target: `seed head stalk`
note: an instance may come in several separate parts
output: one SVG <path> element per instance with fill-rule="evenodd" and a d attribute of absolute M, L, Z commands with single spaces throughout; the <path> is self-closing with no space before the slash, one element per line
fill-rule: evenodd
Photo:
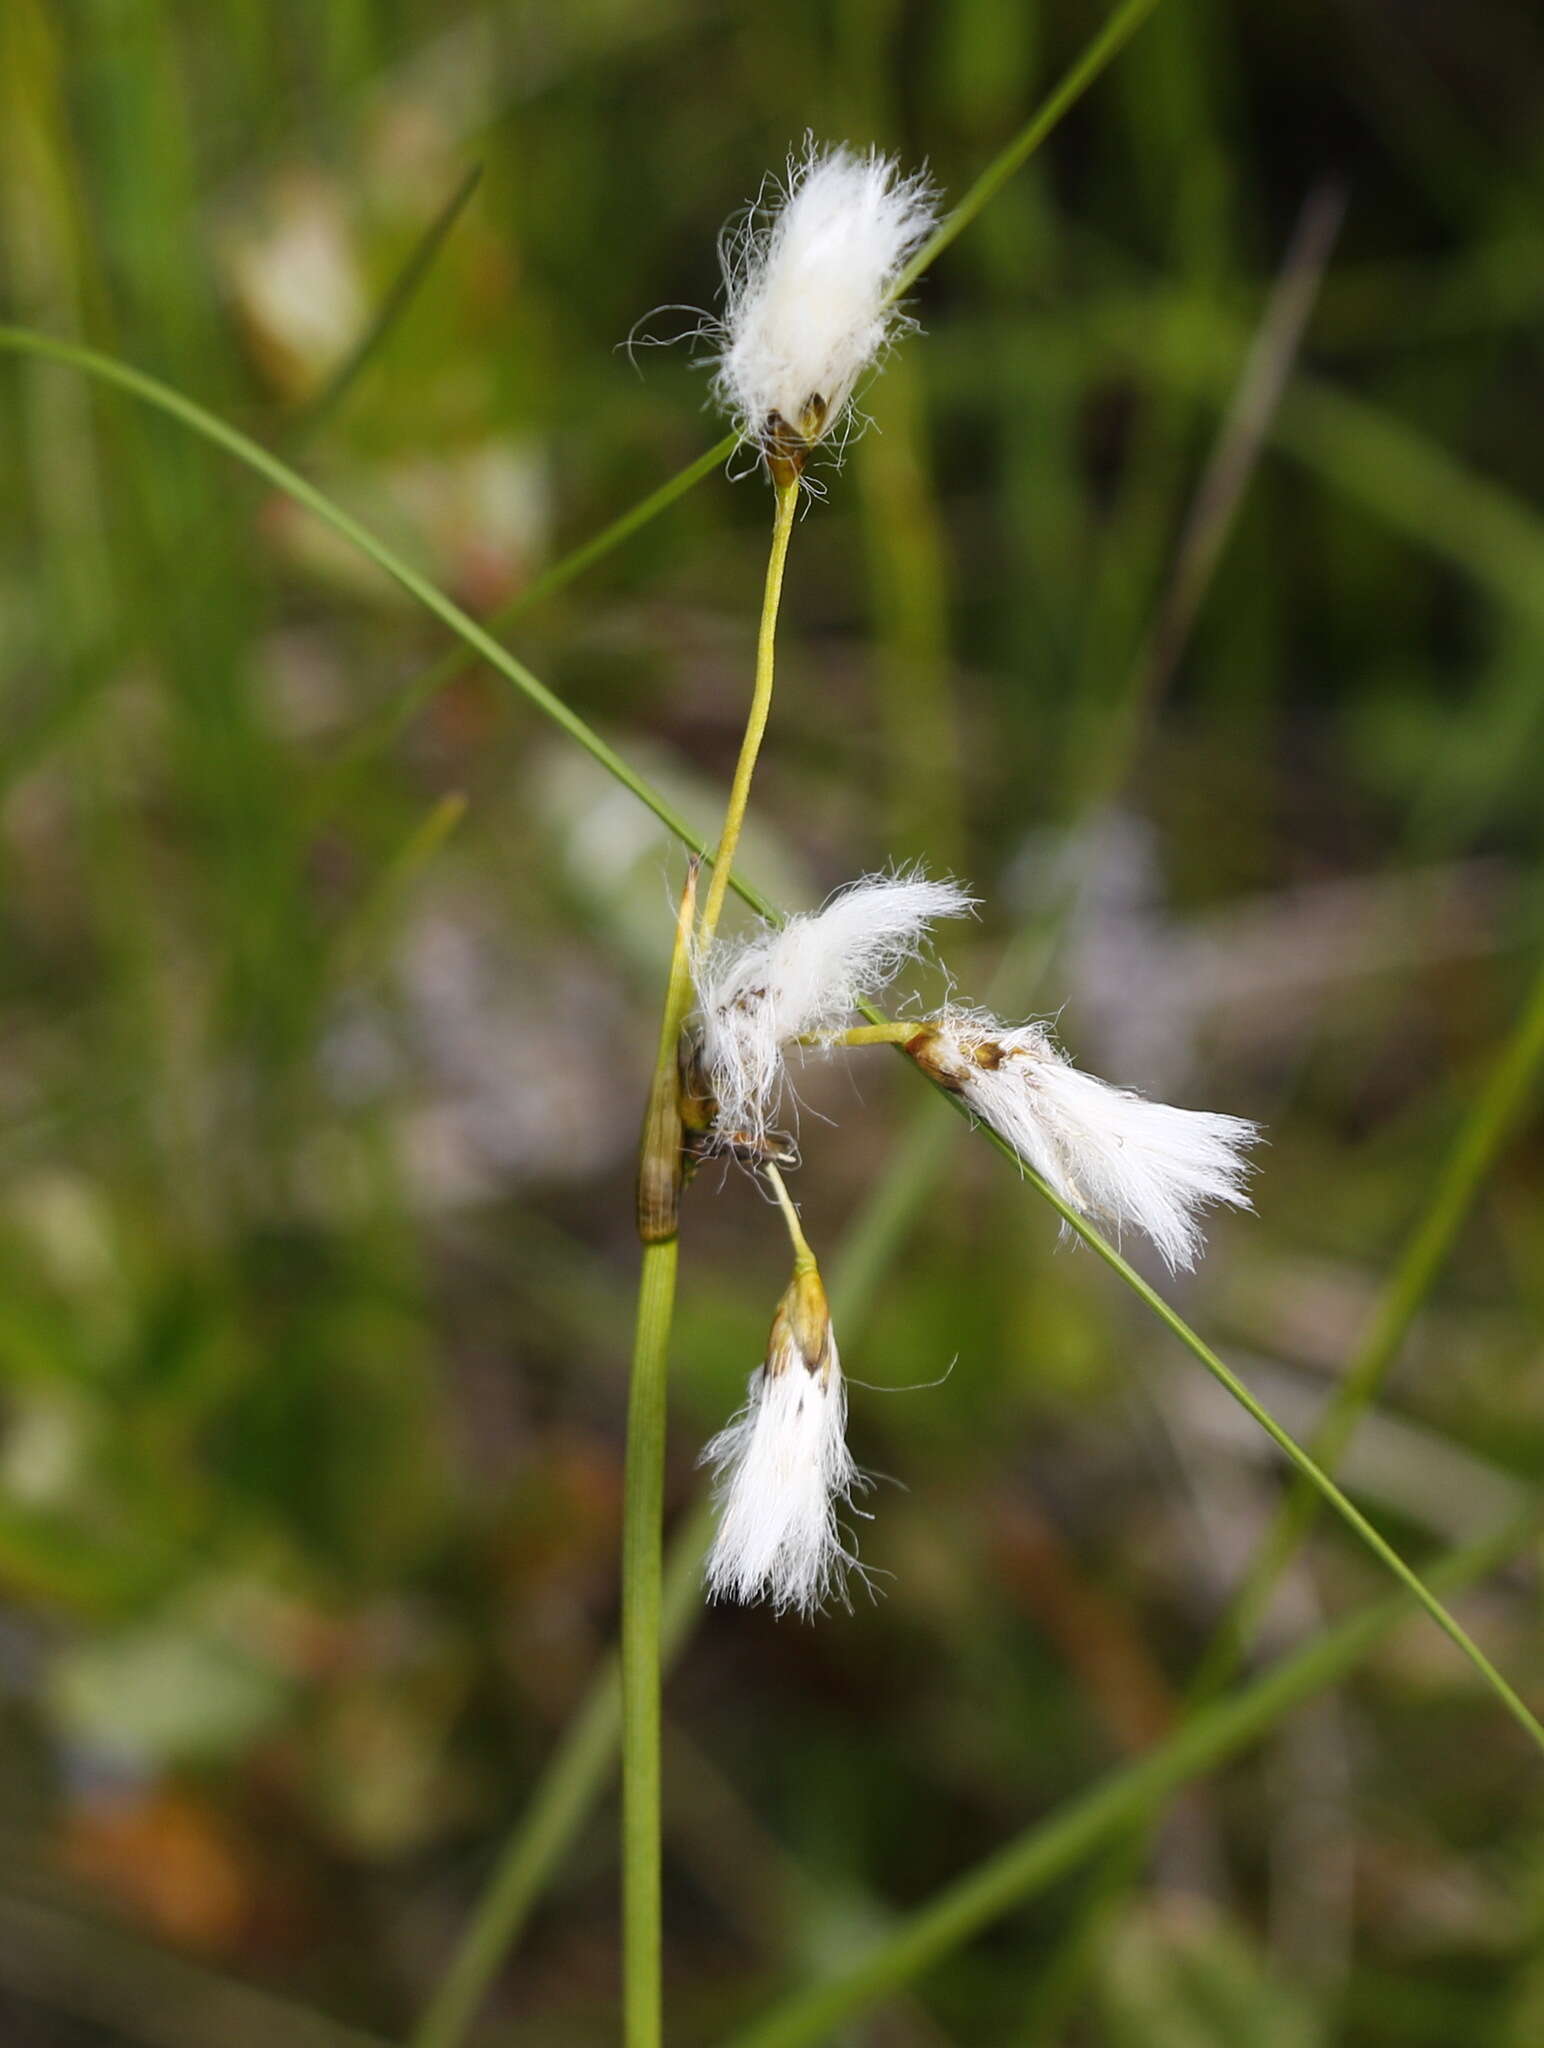
<path fill-rule="evenodd" d="M 800 484 L 795 464 L 774 463 L 774 520 L 758 639 L 752 697 L 700 922 L 694 936 L 695 863 L 681 903 L 639 1162 L 638 1221 L 643 1247 L 630 1384 L 623 1509 L 621 1657 L 622 1761 L 623 2006 L 625 2048 L 660 2048 L 663 2040 L 661 1859 L 662 1541 L 668 1352 L 675 1300 L 683 1161 L 677 1050 L 692 998 L 691 953 L 711 942 L 721 917 L 772 701 L 777 614 Z M 791 1216 L 791 1203 L 778 1182 L 779 1199 Z"/>
<path fill-rule="evenodd" d="M 798 471 L 793 464 L 780 461 L 774 465 L 774 519 L 759 630 L 753 695 L 713 863 L 713 871 L 697 937 L 699 950 L 714 938 L 731 880 L 733 862 L 741 834 L 754 771 L 770 713 L 774 679 L 776 628 L 788 549 L 800 488 Z"/>
<path fill-rule="evenodd" d="M 662 1959 L 660 1823 L 660 1740 L 663 1591 L 662 1535 L 667 1363 L 675 1296 L 682 1156 L 676 1049 L 691 997 L 690 956 L 697 873 L 694 860 L 681 898 L 656 1062 L 641 1141 L 637 1188 L 637 1220 L 643 1247 L 630 1384 L 623 1506 L 621 1647 L 624 2038 L 627 2048 L 659 2048 L 662 2041 Z"/>

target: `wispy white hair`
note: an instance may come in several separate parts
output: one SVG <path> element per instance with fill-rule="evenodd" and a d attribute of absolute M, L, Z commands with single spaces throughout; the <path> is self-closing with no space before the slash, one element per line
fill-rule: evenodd
<path fill-rule="evenodd" d="M 698 1461 L 713 1467 L 720 1518 L 705 1572 L 709 1597 L 747 1603 L 765 1599 L 780 1613 L 791 1608 L 808 1618 L 834 1597 L 844 1600 L 848 1570 L 861 1568 L 845 1542 L 838 1512 L 867 1484 L 851 1458 L 845 1439 L 847 1401 L 834 1336 L 826 1322 L 823 1355 L 812 1363 L 780 1313 L 766 1362 L 750 1376 L 746 1405 L 705 1448 Z"/>
<path fill-rule="evenodd" d="M 860 376 L 909 322 L 889 299 L 900 273 L 937 223 L 936 198 L 925 174 L 903 175 L 894 158 L 841 146 L 821 147 L 807 136 L 803 156 L 789 158 L 786 187 L 771 180 L 758 200 L 720 239 L 724 314 L 707 329 L 723 342 L 714 363 L 713 392 L 745 439 L 763 447 L 775 436 L 778 419 L 807 441 L 818 440 L 844 418 Z"/>
<path fill-rule="evenodd" d="M 747 941 L 717 941 L 695 965 L 705 1079 L 718 1105 L 718 1127 L 723 1136 L 762 1139 L 782 1097 L 784 1047 L 796 1039 L 827 1039 L 843 1029 L 859 1002 L 873 1000 L 921 950 L 933 920 L 968 913 L 974 901 L 957 882 L 929 880 L 919 868 L 862 878 L 835 893 L 818 913 L 795 915 L 780 928 L 762 924 Z"/>
<path fill-rule="evenodd" d="M 1078 1070 L 1039 1022 L 1010 1028 L 980 1014 L 951 1010 L 924 1027 L 910 1048 L 920 1064 L 956 1092 L 1071 1208 L 1094 1220 L 1147 1235 L 1172 1270 L 1192 1268 L 1205 1243 L 1196 1218 L 1212 1204 L 1248 1209 L 1246 1149 L 1260 1137 L 1257 1124 L 1230 1115 L 1186 1110 L 1159 1103 Z"/>

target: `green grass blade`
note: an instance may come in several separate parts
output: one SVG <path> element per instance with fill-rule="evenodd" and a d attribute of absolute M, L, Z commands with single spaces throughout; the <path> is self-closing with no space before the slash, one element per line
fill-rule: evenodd
<path fill-rule="evenodd" d="M 1427 1205 L 1380 1300 L 1371 1323 L 1309 1444 L 1312 1453 L 1328 1471 L 1338 1466 L 1360 1419 L 1375 1399 L 1470 1213 L 1481 1185 L 1536 1086 L 1544 1059 L 1544 962 L 1540 962 L 1517 1023 L 1498 1056 L 1439 1173 Z M 1279 1577 L 1311 1525 L 1317 1504 L 1314 1487 L 1301 1478 L 1279 1509 L 1196 1679 L 1196 1690 L 1203 1698 L 1209 1686 L 1223 1684 L 1250 1643 Z"/>
<path fill-rule="evenodd" d="M 446 595 L 369 530 L 284 461 L 212 413 L 155 378 L 88 347 L 13 326 L 0 326 L 0 348 L 40 357 L 77 369 L 129 393 L 227 452 L 334 529 L 451 629 L 460 639 L 583 748 L 687 846 L 706 856 L 710 851 L 705 840 L 577 714 Z M 737 876 L 732 885 L 752 908 L 770 915 L 770 905 Z"/>
<path fill-rule="evenodd" d="M 292 446 L 310 439 L 339 405 L 380 350 L 416 296 L 450 232 L 473 195 L 482 177 L 482 165 L 476 164 L 469 169 L 416 244 L 358 341 L 316 394 L 305 403 L 290 424 L 286 439 Z"/>
<path fill-rule="evenodd" d="M 1502 1674 L 1424 1582 L 1351 1501 L 1312 1456 L 1270 1414 L 1246 1386 L 1164 1298 L 1124 1258 L 1110 1242 L 1033 1173 L 996 1134 L 982 1126 L 983 1133 L 1039 1191 L 1066 1223 L 1125 1284 L 1275 1443 L 1305 1481 L 1336 1513 L 1411 1594 L 1461 1651 L 1510 1714 L 1540 1750 L 1544 1752 L 1544 1727 Z"/>
<path fill-rule="evenodd" d="M 488 620 L 486 630 L 502 632 L 530 609 L 574 580 L 593 564 L 677 501 L 733 453 L 737 438 L 731 434 L 673 476 L 595 536 L 543 572 Z M 392 741 L 441 691 L 477 666 L 477 654 L 458 644 L 397 693 L 343 750 L 330 772 L 318 815 L 330 815 L 351 789 L 361 770 Z"/>
<path fill-rule="evenodd" d="M 1544 520 L 1508 490 L 1471 470 L 1394 414 L 1322 378 L 1299 373 L 1293 377 L 1274 416 L 1269 435 L 1275 445 L 1420 548 L 1449 560 L 1479 585 L 1534 622 L 1544 621 Z M 1137 311 L 1091 312 L 1090 327 L 1118 360 L 1210 401 L 1233 389 L 1248 338 L 1217 304 L 1155 294 Z"/>
<path fill-rule="evenodd" d="M 1110 1774 L 1091 1790 L 1037 1823 L 881 1938 L 849 1970 L 794 1996 L 732 2038 L 728 2048 L 817 2048 L 856 2014 L 919 1978 L 929 1968 L 1142 1819 L 1178 1788 L 1237 1754 L 1307 1698 L 1340 1680 L 1412 1611 L 1409 1599 L 1397 1595 L 1336 1625 L 1233 1696 L 1214 1704 L 1136 1761 Z M 1433 1575 L 1435 1582 L 1455 1590 L 1482 1576 L 1530 1541 L 1542 1518 L 1535 1512 L 1448 1557 Z"/>
<path fill-rule="evenodd" d="M 983 171 L 896 280 L 891 292 L 892 300 L 902 297 L 974 220 L 1047 137 L 1153 11 L 1159 0 L 1125 0 L 1029 121 Z"/>
<path fill-rule="evenodd" d="M 460 791 L 450 791 L 436 801 L 379 868 L 359 903 L 355 905 L 334 935 L 332 945 L 335 973 L 345 976 L 360 972 L 388 937 L 405 898 L 424 871 L 431 866 L 466 815 L 467 799 Z"/>

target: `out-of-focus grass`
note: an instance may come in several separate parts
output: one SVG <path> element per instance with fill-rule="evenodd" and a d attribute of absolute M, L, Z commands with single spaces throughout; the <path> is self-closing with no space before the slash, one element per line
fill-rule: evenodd
<path fill-rule="evenodd" d="M 104 1911 L 142 1938 L 146 1993 L 105 2012 L 0 1939 L 0 2012 L 17 2040 L 184 2040 L 159 1946 L 390 2038 L 433 1979 L 500 1840 L 611 1635 L 634 1133 L 667 923 L 662 835 L 474 675 L 437 697 L 324 806 L 338 760 L 444 645 L 389 589 L 187 439 L 38 364 L 0 370 L 0 862 L 0 1571 L 7 1706 L 0 1784 L 11 1924 L 42 1913 L 90 1981 Z M 793 898 L 914 848 L 958 858 L 991 907 L 952 965 L 977 989 L 1017 930 L 1078 889 L 1047 996 L 1077 1051 L 1117 1078 L 1269 1121 L 1258 1217 L 1221 1226 L 1186 1313 L 1314 1386 L 1342 1359 L 1471 1087 L 1516 1005 L 1541 853 L 1538 442 L 1536 23 L 1497 3 L 1463 22 L 1165 1 L 1117 69 L 918 290 L 925 329 L 870 400 L 878 431 L 803 524 L 754 865 Z M 484 181 L 371 366 L 304 447 L 310 471 L 476 613 L 490 613 L 714 437 L 681 352 L 616 352 L 640 311 L 712 293 L 712 235 L 807 124 L 925 155 L 956 196 L 1091 31 L 1082 8 L 796 6 L 731 18 L 691 4 L 141 9 L 17 0 L 0 17 L 3 314 L 116 351 L 282 446 L 473 161 Z M 1193 1431 L 1166 1356 L 1003 1176 L 962 1150 L 884 1281 L 853 1374 L 920 1393 L 853 1396 L 857 1453 L 889 1475 L 864 1552 L 895 1577 L 880 1607 L 809 1630 L 717 1613 L 680 1669 L 671 1711 L 732 1802 L 683 1780 L 667 1870 L 675 2038 L 711 2039 L 747 2012 L 745 1984 L 826 1967 L 1110 1761 L 1098 1658 L 1068 1654 L 1013 1535 L 1031 1502 L 1075 1592 L 1061 1629 L 1110 1630 L 1177 1692 L 1270 1498 L 1263 1478 Z M 1353 1688 L 1334 1823 L 1362 1873 L 1353 1920 L 1287 1819 L 1327 1794 L 1288 1741 L 1179 1811 L 1075 2021 L 1078 2041 L 1236 2040 L 1243 2012 L 1351 2044 L 1530 2040 L 1538 1824 L 1520 1748 L 1426 1637 L 1406 1636 Z M 715 476 L 513 629 L 516 648 L 698 816 L 712 816 L 744 700 L 766 504 Z M 1324 173 L 1346 178 L 1349 216 L 1280 428 L 1120 805 L 1069 842 L 1063 830 L 1157 606 L 1196 473 L 1298 206 Z M 1537 1136 L 1512 1150 L 1386 1397 L 1483 1463 L 1531 1481 L 1540 1458 Z M 781 1246 L 751 1189 L 695 1189 L 676 1390 L 675 1504 L 694 1497 L 693 1450 L 736 1400 L 780 1283 Z M 596 1830 L 535 1919 L 493 2015 L 552 2044 L 610 2039 L 615 1960 L 610 1834 Z M 816 1244 L 833 1250 L 878 1184 L 908 1105 L 884 1067 L 811 1081 L 801 1189 Z M 1054 1894 L 933 1976 L 883 2039 L 1010 2040 L 1067 1912 Z M 1287 1624 L 1363 1593 L 1362 1565 L 1324 1531 Z M 1489 1649 L 1537 1679 L 1532 1610 L 1516 1585 L 1475 1613 Z M 283 2012 L 242 2005 L 249 2040 L 290 2039 Z M 946 713 L 936 776 L 918 737 Z"/>

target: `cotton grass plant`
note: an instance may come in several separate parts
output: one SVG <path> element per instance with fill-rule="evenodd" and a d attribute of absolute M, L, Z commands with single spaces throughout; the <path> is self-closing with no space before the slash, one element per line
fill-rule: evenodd
<path fill-rule="evenodd" d="M 827 228 L 835 186 L 874 202 L 887 238 L 833 351 L 828 330 L 819 371 L 778 360 L 778 384 L 743 368 L 773 360 L 767 348 L 742 350 L 732 383 L 733 332 L 722 334 L 716 377 L 736 416 L 729 441 L 751 447 L 773 490 L 773 527 L 750 716 L 707 888 L 691 874 L 680 907 L 639 1174 L 639 1222 L 645 1244 L 629 1427 L 620 1715 L 624 1761 L 627 2039 L 634 2045 L 661 2041 L 658 1792 L 660 1655 L 703 1595 L 694 1573 L 675 1574 L 667 1603 L 659 1569 L 665 1374 L 683 1198 L 700 1159 L 720 1155 L 768 1183 L 786 1226 L 794 1266 L 745 1406 L 707 1450 L 722 1484 L 708 1590 L 812 1614 L 836 1591 L 855 1554 L 843 1521 L 860 1483 L 844 1438 L 845 1392 L 825 1288 L 784 1176 L 792 1161 L 777 1132 L 801 1058 L 863 1056 L 892 1047 L 981 1129 L 1057 1215 L 1254 1418 L 1302 1475 L 1460 1646 L 1529 1736 L 1544 1744 L 1535 1719 L 1436 1597 L 1097 1226 L 1146 1234 L 1171 1266 L 1194 1259 L 1206 1208 L 1244 1205 L 1247 1123 L 1215 1112 L 1166 1108 L 1075 1070 L 1040 1019 L 1005 1024 L 956 1002 L 933 1017 L 894 1022 L 876 1010 L 943 920 L 969 908 L 962 885 L 912 869 L 870 874 L 819 910 L 789 921 L 734 871 L 734 858 L 771 705 L 777 610 L 802 479 L 841 445 L 837 427 L 904 316 L 896 309 L 931 257 L 968 223 L 1149 9 L 1150 0 L 1123 7 L 1037 117 L 936 230 L 919 219 L 924 186 L 868 152 L 809 149 L 794 162 L 789 204 L 816 179 L 814 217 Z M 1338 1677 L 1408 1607 L 1405 1600 L 1344 1625 L 1252 1688 L 1195 1716 L 1171 1743 L 995 1858 L 878 1943 L 859 1969 L 769 2016 L 745 2037 L 760 2044 L 814 2042 L 1095 1846 L 1142 1819 L 1154 1798 L 1227 1755 L 1313 1687 Z M 366 529 L 277 458 L 167 386 L 91 350 L 6 328 L 0 346 L 69 365 L 184 423 L 315 514 L 376 563 L 642 800 L 690 848 L 709 850 L 671 806 L 498 642 Z M 1433 1221 L 1402 1274 L 1389 1328 L 1419 1296 L 1544 1050 L 1544 979 L 1472 1132 L 1434 1193 Z M 501 1870 L 502 1881 L 417 2038 L 426 2044 L 456 2041 L 503 1946 L 530 1859 Z M 576 1727 L 559 1796 L 544 1816 L 545 1844 L 561 1840 L 604 1770 L 617 1701 L 602 1694 Z M 772 215 L 732 249 L 728 310 L 777 306 L 779 334 L 790 329 L 786 281 L 759 297 L 757 265 L 787 258 Z M 723 444 L 574 557 L 581 567 L 717 465 Z M 1461 1585 L 1526 1537 L 1520 1525 L 1454 1559 L 1440 1583 Z M 746 940 L 722 941 L 718 927 L 732 886 L 764 921 Z M 1394 1339 L 1382 1332 L 1367 1355 L 1385 1363 Z"/>
<path fill-rule="evenodd" d="M 659 2042 L 658 1750 L 660 1653 L 689 1623 L 697 1571 L 692 1540 L 665 1596 L 657 1567 L 662 1488 L 664 1375 L 675 1266 L 674 1236 L 646 1247 L 630 1419 L 624 1598 L 629 1616 L 616 1694 L 600 1689 L 559 1756 L 561 1767 L 531 1818 L 539 1830 L 520 1829 L 415 2036 L 416 2048 L 444 2048 L 460 2040 L 532 1892 L 602 1781 L 614 1727 L 620 1727 L 630 1832 L 624 1843 L 625 1920 L 631 1934 L 626 1995 L 629 2042 Z M 1198 1714 L 1139 1771 L 1123 1774 L 1043 1828 L 1038 1827 L 881 1944 L 854 1974 L 792 2004 L 745 2039 L 760 2048 L 819 2042 L 830 2025 L 914 1974 L 1077 1858 L 1140 1822 L 1162 1791 L 1229 1755 L 1308 1692 L 1348 1670 L 1406 1610 L 1398 1603 L 1345 1625 L 1235 1700 Z M 0 327 L 0 347 L 70 366 L 185 424 L 313 513 L 380 567 L 646 804 L 687 847 L 702 853 L 705 845 L 673 807 L 520 662 L 366 527 L 266 449 L 161 382 L 88 348 L 22 329 Z M 1079 1212 L 1027 1169 L 1026 1177 L 1064 1221 L 1256 1421 L 1288 1459 L 1462 1650 L 1501 1702 L 1542 1750 L 1544 1734 L 1524 1703 L 1437 1597 L 1175 1310 Z M 1544 1052 L 1543 977 L 1524 1025 L 1506 1057 L 1505 1111 L 1489 1103 L 1486 1134 L 1493 1148 Z M 1529 1539 L 1532 1518 L 1455 1557 L 1436 1582 L 1445 1589 L 1465 1585 Z M 666 1019 L 675 1046 L 692 1003 L 690 916 L 678 931 Z M 1480 1169 L 1467 1132 L 1435 1191 L 1447 1228 Z M 755 911 L 777 922 L 775 907 L 742 877 L 733 885 Z M 867 1004 L 869 1028 L 880 1042 L 899 1040 L 899 1031 Z M 1018 1163 L 1008 1143 L 984 1124 L 987 1139 Z M 666 1166 L 666 1199 L 676 1178 L 668 1153 L 653 1152 Z M 639 1383 L 654 1394 L 653 1403 L 638 1400 Z M 678 1101 L 677 1082 L 660 1099 Z"/>
<path fill-rule="evenodd" d="M 817 913 L 764 921 L 746 940 L 726 945 L 718 931 L 773 698 L 777 626 L 796 510 L 812 459 L 851 418 L 858 390 L 902 330 L 896 297 L 935 227 L 930 183 L 874 152 L 807 141 L 770 205 L 765 195 L 720 241 L 725 314 L 705 327 L 716 341 L 713 390 L 773 491 L 773 519 L 749 710 L 700 917 L 695 867 L 682 898 L 639 1167 L 638 1220 L 644 1246 L 631 1385 L 624 1512 L 622 1660 L 624 2003 L 629 2048 L 651 2048 L 663 2038 L 661 1987 L 659 1714 L 665 1387 L 683 1193 L 700 1158 L 722 1152 L 767 1181 L 788 1226 L 795 1268 L 742 1408 L 706 1448 L 719 1516 L 705 1571 L 708 1593 L 813 1618 L 834 1598 L 847 1605 L 847 1574 L 862 1571 L 851 1521 L 862 1477 L 846 1444 L 847 1400 L 825 1290 L 782 1173 L 792 1154 L 773 1127 L 787 1100 L 786 1056 L 795 1047 L 849 1052 L 894 1046 L 993 1137 L 1060 1214 L 1064 1233 L 1088 1241 L 1137 1289 L 1464 1649 L 1543 1749 L 1544 1729 L 1424 1584 L 1215 1355 L 1199 1342 L 1096 1227 L 1145 1236 L 1171 1272 L 1196 1263 L 1208 1208 L 1248 1208 L 1246 1153 L 1260 1133 L 1241 1116 L 1171 1107 L 1077 1070 L 1041 1020 L 1010 1024 L 954 1002 L 935 1016 L 891 1022 L 873 1004 L 929 941 L 932 923 L 975 907 L 962 885 L 915 869 L 860 878 Z"/>

